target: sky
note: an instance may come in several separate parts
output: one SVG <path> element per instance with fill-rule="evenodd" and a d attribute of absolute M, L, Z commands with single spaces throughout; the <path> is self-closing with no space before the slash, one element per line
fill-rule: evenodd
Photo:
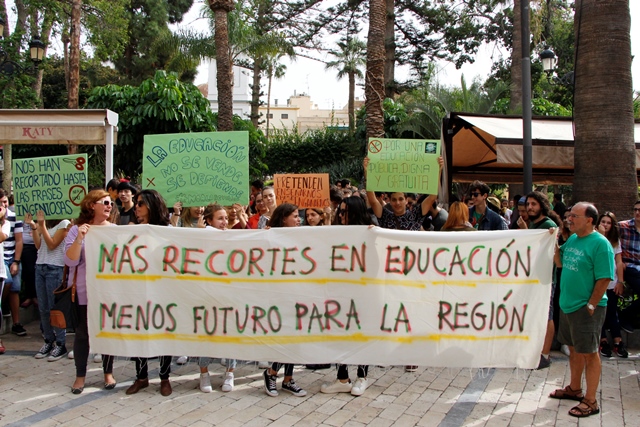
<path fill-rule="evenodd" d="M 324 109 L 342 109 L 348 102 L 348 84 L 347 79 L 337 80 L 337 70 L 326 70 L 323 63 L 300 57 L 294 62 L 284 60 L 287 70 L 285 77 L 272 82 L 271 104 L 276 98 L 281 106 L 291 95 L 304 93 L 309 94 L 313 103 Z M 507 53 L 499 51 L 495 46 L 482 45 L 476 56 L 476 61 L 472 64 L 465 64 L 460 70 L 456 69 L 454 64 L 444 61 L 437 62 L 437 77 L 440 83 L 447 86 L 460 86 L 461 75 L 469 83 L 476 77 L 483 79 L 489 75 L 493 62 Z M 632 64 L 633 86 L 634 90 L 640 91 L 640 0 L 630 0 L 632 55 L 636 56 Z M 201 20 L 197 20 L 199 11 L 202 7 L 202 1 L 196 0 L 195 4 L 185 17 L 181 25 L 194 26 L 204 31 L 209 27 Z M 199 68 L 196 84 L 206 83 L 208 76 L 208 64 L 203 64 Z M 396 68 L 396 79 L 401 80 L 409 77 L 408 69 Z M 356 98 L 365 99 L 362 86 L 356 86 Z M 330 60 L 332 56 L 320 54 L 318 59 L 325 60 Z"/>

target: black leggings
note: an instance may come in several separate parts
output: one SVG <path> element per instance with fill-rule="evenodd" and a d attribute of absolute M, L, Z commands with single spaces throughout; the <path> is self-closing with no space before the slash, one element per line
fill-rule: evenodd
<path fill-rule="evenodd" d="M 276 372 L 276 376 L 282 366 L 284 366 L 284 373 L 285 377 L 289 377 L 293 376 L 293 372 L 294 366 L 293 364 L 286 364 L 275 362 L 272 365 L 271 369 Z"/>
<path fill-rule="evenodd" d="M 87 366 L 87 362 L 89 354 L 89 340 L 87 318 L 87 305 L 77 305 L 78 315 L 78 324 L 75 329 L 75 335 L 73 351 L 74 351 L 74 360 L 76 368 L 76 377 L 86 377 Z M 111 374 L 113 371 L 113 366 L 114 356 L 108 355 L 102 355 L 103 374 Z"/>
<path fill-rule="evenodd" d="M 136 376 L 138 380 L 143 380 L 148 378 L 148 358 L 142 358 L 134 357 L 135 364 L 136 368 Z M 161 380 L 165 380 L 169 379 L 171 360 L 172 362 L 172 356 L 160 356 L 160 371 L 159 376 Z"/>
<path fill-rule="evenodd" d="M 337 380 L 345 380 L 349 379 L 348 366 L 344 364 L 340 364 L 338 367 Z M 358 365 L 357 374 L 357 378 L 366 378 L 368 371 L 368 365 Z"/>

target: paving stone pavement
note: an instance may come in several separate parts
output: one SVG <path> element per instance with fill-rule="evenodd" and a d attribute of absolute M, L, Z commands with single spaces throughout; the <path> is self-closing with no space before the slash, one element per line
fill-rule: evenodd
<path fill-rule="evenodd" d="M 114 364 L 114 374 L 119 383 L 114 390 L 103 390 L 101 364 L 90 362 L 85 391 L 79 396 L 69 392 L 75 373 L 73 360 L 65 358 L 55 363 L 33 357 L 42 344 L 37 322 L 27 325 L 28 336 L 23 338 L 8 334 L 0 336 L 8 352 L 0 357 L 0 426 L 202 426 L 221 425 L 225 427 L 246 426 L 438 426 L 447 427 L 516 426 L 640 426 L 640 350 L 631 350 L 629 359 L 612 358 L 603 361 L 603 374 L 598 396 L 601 414 L 579 420 L 567 414 L 575 402 L 550 399 L 547 394 L 569 382 L 568 358 L 560 353 L 552 353 L 552 366 L 546 370 L 420 368 L 415 373 L 405 373 L 403 367 L 371 367 L 369 373 L 370 385 L 363 396 L 355 397 L 345 393 L 329 395 L 318 392 L 322 383 L 335 380 L 336 369 L 313 371 L 297 366 L 294 376 L 297 383 L 310 393 L 302 399 L 283 392 L 276 398 L 265 395 L 261 370 L 254 364 L 239 364 L 236 373 L 235 390 L 229 393 L 220 392 L 224 368 L 216 362 L 210 365 L 214 393 L 204 394 L 198 390 L 199 371 L 196 358 L 184 366 L 172 365 L 173 395 L 162 397 L 159 393 L 158 360 L 150 360 L 150 387 L 129 397 L 124 393 L 135 377 L 134 363 L 119 357 Z M 349 370 L 355 380 L 355 366 Z"/>

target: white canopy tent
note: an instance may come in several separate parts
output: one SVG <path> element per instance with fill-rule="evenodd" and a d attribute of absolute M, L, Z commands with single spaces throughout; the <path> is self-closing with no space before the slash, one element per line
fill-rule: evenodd
<path fill-rule="evenodd" d="M 98 145 L 104 144 L 106 149 L 105 176 L 105 183 L 113 177 L 113 147 L 117 140 L 117 134 L 118 114 L 109 110 L 0 110 L 0 144 L 25 144 Z"/>

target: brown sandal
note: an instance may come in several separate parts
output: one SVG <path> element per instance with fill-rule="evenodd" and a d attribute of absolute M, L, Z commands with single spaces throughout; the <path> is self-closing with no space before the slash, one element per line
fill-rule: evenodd
<path fill-rule="evenodd" d="M 595 400 L 590 404 L 585 398 L 579 404 L 574 407 L 569 411 L 569 415 L 580 418 L 598 414 L 600 411 L 596 401 Z"/>
<path fill-rule="evenodd" d="M 584 396 L 581 389 L 574 390 L 568 385 L 562 389 L 558 389 L 548 395 L 550 398 L 559 399 L 575 400 L 576 401 L 583 402 Z"/>

